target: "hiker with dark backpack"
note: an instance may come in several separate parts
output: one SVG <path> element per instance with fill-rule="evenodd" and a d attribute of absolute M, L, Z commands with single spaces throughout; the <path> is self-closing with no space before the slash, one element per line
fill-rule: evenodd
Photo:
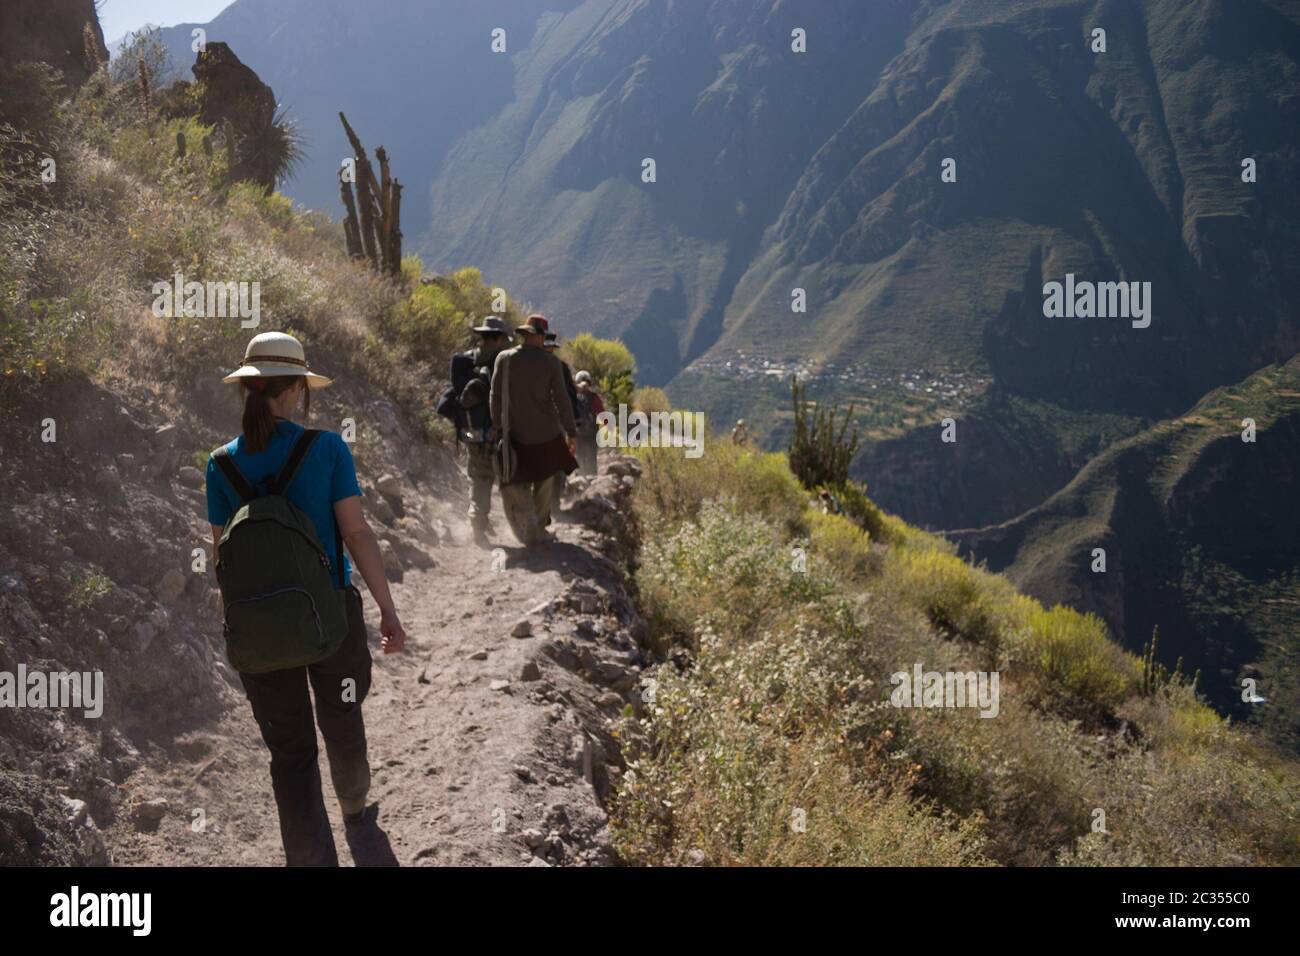
<path fill-rule="evenodd" d="M 509 345 L 510 328 L 501 317 L 490 315 L 472 330 L 479 338 L 479 346 L 469 351 L 453 354 L 450 361 L 449 376 L 450 381 L 435 410 L 455 425 L 458 443 L 464 443 L 467 451 L 466 472 L 470 487 L 469 518 L 475 544 L 489 546 L 490 514 L 493 488 L 496 482 L 495 457 L 495 434 L 489 408 L 491 377 L 496 356 Z"/>
<path fill-rule="evenodd" d="M 213 451 L 207 467 L 207 501 L 223 607 L 227 654 L 242 683 L 271 757 L 271 776 L 288 866 L 337 866 L 338 859 L 322 792 L 316 735 L 319 723 L 351 853 L 357 865 L 395 865 L 396 861 L 377 822 L 378 804 L 367 806 L 370 772 L 361 706 L 370 687 L 371 658 L 360 592 L 351 583 L 345 544 L 380 609 L 383 652 L 400 652 L 406 639 L 385 577 L 378 543 L 363 514 L 352 454 L 338 433 L 306 429 L 290 420 L 301 400 L 309 415 L 311 390 L 329 385 L 331 380 L 309 370 L 301 344 L 290 335 L 268 331 L 250 340 L 241 367 L 222 380 L 240 384 L 244 402 L 241 436 Z"/>

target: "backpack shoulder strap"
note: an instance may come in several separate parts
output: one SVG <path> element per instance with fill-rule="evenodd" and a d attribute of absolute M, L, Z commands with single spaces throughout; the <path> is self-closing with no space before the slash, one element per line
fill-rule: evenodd
<path fill-rule="evenodd" d="M 283 496 L 292 483 L 306 455 L 322 432 L 316 429 L 306 429 L 295 442 L 283 466 L 271 483 L 271 493 Z"/>
<path fill-rule="evenodd" d="M 240 471 L 230 455 L 227 447 L 223 445 L 212 452 L 211 456 L 243 503 L 259 497 L 257 493 Z"/>
<path fill-rule="evenodd" d="M 323 432 L 317 429 L 306 429 L 295 443 L 283 467 L 274 480 L 273 493 L 282 495 L 288 490 L 308 452 Z M 331 510 L 331 519 L 334 530 L 335 560 L 339 589 L 344 589 L 347 585 L 343 567 L 344 549 L 340 527 Z"/>

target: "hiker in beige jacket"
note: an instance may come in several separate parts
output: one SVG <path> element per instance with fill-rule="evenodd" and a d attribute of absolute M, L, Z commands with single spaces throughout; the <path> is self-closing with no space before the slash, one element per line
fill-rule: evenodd
<path fill-rule="evenodd" d="M 548 320 L 535 314 L 516 332 L 523 344 L 498 355 L 494 367 L 490 394 L 491 420 L 501 433 L 515 459 L 513 473 L 501 475 L 501 492 L 506 518 L 517 538 L 527 546 L 551 540 L 545 526 L 549 524 L 554 480 L 557 473 L 570 474 L 578 467 L 574 457 L 576 425 L 559 358 L 544 349 Z"/>

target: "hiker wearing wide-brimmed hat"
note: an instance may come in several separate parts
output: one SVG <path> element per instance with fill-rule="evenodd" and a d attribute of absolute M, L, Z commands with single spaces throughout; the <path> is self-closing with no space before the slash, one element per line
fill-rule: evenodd
<path fill-rule="evenodd" d="M 490 379 L 496 357 L 509 343 L 510 328 L 502 317 L 490 315 L 471 330 L 480 338 L 476 348 L 451 356 L 449 372 L 450 384 L 439 401 L 437 411 L 452 422 L 456 429 L 457 441 L 464 444 L 467 452 L 466 472 L 470 487 L 469 519 L 475 542 L 481 546 L 489 545 L 491 497 L 495 482 L 493 425 L 489 410 Z"/>
<path fill-rule="evenodd" d="M 598 416 L 606 410 L 602 398 L 595 388 L 593 377 L 590 371 L 584 369 L 577 372 L 574 378 L 578 401 L 576 455 L 582 475 L 597 475 Z"/>
<path fill-rule="evenodd" d="M 547 541 L 555 474 L 572 472 L 578 466 L 573 457 L 576 424 L 560 360 L 545 349 L 545 338 L 550 326 L 544 316 L 533 314 L 517 331 L 523 345 L 501 352 L 495 362 L 490 396 L 492 417 L 502 435 L 498 445 L 498 467 L 504 511 L 514 533 L 526 546 Z"/>
<path fill-rule="evenodd" d="M 301 398 L 309 412 L 311 390 L 328 386 L 332 380 L 311 370 L 299 340 L 285 333 L 267 332 L 251 339 L 239 367 L 222 380 L 239 383 L 244 399 L 242 434 L 212 452 L 207 469 L 207 507 L 223 601 L 227 654 L 239 675 L 271 756 L 271 775 L 288 865 L 337 865 L 338 859 L 323 798 L 317 756 L 316 723 L 325 739 L 332 780 L 342 809 L 349 846 L 359 866 L 395 863 L 376 821 L 378 805 L 367 806 L 370 774 L 361 705 L 370 686 L 371 658 L 360 593 L 350 582 L 349 552 L 380 610 L 384 653 L 401 650 L 406 639 L 386 579 L 378 543 L 364 516 L 351 451 L 338 433 L 305 429 L 291 420 Z"/>

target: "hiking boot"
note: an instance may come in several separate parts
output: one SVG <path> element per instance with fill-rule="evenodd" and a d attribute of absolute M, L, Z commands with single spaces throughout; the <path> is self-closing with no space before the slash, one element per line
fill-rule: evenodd
<path fill-rule="evenodd" d="M 395 867 L 399 864 L 386 835 L 378 825 L 379 803 L 373 803 L 357 814 L 344 814 L 345 837 L 355 865 L 359 867 Z"/>
<path fill-rule="evenodd" d="M 477 527 L 473 529 L 473 540 L 474 544 L 480 547 L 490 547 L 490 541 L 488 535 L 487 529 L 482 527 Z"/>

